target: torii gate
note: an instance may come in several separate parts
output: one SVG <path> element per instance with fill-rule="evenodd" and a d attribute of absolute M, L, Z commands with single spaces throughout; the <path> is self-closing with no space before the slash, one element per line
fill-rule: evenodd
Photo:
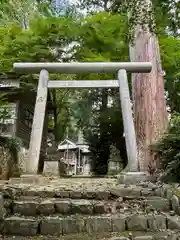
<path fill-rule="evenodd" d="M 152 68 L 152 64 L 149 62 L 95 62 L 91 63 L 83 62 L 82 63 L 76 62 L 71 63 L 14 63 L 13 67 L 16 72 L 27 73 L 40 73 L 37 94 L 34 113 L 28 158 L 28 162 L 30 169 L 31 173 L 36 174 L 38 170 L 39 157 L 42 138 L 43 128 L 44 123 L 45 111 L 47 99 L 48 88 L 115 88 L 119 88 L 122 111 L 123 121 L 125 136 L 126 147 L 128 159 L 128 170 L 131 172 L 138 172 L 139 168 L 138 157 L 137 152 L 136 137 L 131 106 L 130 96 L 128 83 L 127 76 L 127 72 L 136 73 L 146 73 L 150 72 Z M 49 73 L 73 74 L 80 73 L 105 73 L 103 72 L 113 73 L 118 71 L 118 80 L 85 80 L 79 81 L 73 80 L 69 81 L 59 80 L 57 81 L 53 80 L 49 80 Z"/>

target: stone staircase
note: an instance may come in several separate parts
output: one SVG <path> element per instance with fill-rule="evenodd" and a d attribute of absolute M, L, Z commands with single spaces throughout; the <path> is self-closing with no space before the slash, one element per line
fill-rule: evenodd
<path fill-rule="evenodd" d="M 180 221 L 177 216 L 172 205 L 172 201 L 162 194 L 162 188 L 152 183 L 144 183 L 136 185 L 125 185 L 117 184 L 116 179 L 83 179 L 74 178 L 70 179 L 58 179 L 34 184 L 18 182 L 18 179 L 12 180 L 7 184 L 0 184 L 0 194 L 0 232 L 2 235 L 2 239 L 31 239 L 35 240 L 48 239 L 51 235 L 51 239 L 78 239 L 82 240 L 95 239 L 102 239 L 123 240 L 127 239 L 142 240 L 152 240 L 161 239 L 178 240 L 180 231 Z"/>

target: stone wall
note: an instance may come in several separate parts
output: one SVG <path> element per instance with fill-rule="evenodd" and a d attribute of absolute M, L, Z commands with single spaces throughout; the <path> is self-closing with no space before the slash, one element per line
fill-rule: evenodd
<path fill-rule="evenodd" d="M 180 185 L 178 184 L 172 184 L 174 185 L 167 184 L 163 184 L 161 188 L 157 189 L 158 192 L 156 193 L 160 196 L 164 198 L 167 198 L 171 203 L 172 208 L 174 212 L 175 213 L 180 216 Z"/>

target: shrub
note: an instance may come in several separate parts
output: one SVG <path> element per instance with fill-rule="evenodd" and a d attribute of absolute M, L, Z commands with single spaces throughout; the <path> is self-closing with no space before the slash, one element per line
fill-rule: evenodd
<path fill-rule="evenodd" d="M 180 182 L 180 114 L 173 114 L 172 118 L 170 122 L 168 131 L 159 142 L 152 146 L 152 149 L 159 161 L 159 166 L 162 171 L 162 180 L 170 182 Z"/>
<path fill-rule="evenodd" d="M 17 138 L 2 136 L 0 136 L 0 141 L 1 155 L 0 169 L 1 167 L 1 178 L 9 180 L 8 179 L 13 176 L 13 177 L 17 177 L 21 174 L 19 173 L 18 160 L 18 154 L 22 145 L 21 139 Z"/>

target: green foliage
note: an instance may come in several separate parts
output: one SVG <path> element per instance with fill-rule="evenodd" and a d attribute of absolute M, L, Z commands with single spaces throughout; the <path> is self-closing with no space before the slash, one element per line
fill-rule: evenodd
<path fill-rule="evenodd" d="M 8 103 L 10 102 L 5 101 L 1 101 L 0 99 L 0 119 L 1 123 L 4 123 L 6 120 L 11 118 L 12 112 L 12 106 Z"/>
<path fill-rule="evenodd" d="M 19 177 L 20 174 L 19 169 L 18 162 L 19 158 L 19 154 L 18 154 L 22 145 L 22 140 L 16 137 L 15 138 L 11 137 L 1 136 L 0 134 L 0 148 L 4 150 L 3 151 L 5 150 L 6 154 L 2 156 L 1 155 L 1 166 L 3 165 L 7 167 L 6 172 L 7 173 L 3 172 L 2 173 L 6 179 L 8 179 L 13 176 L 15 177 Z M 3 156 L 4 159 L 2 159 Z M 10 156 L 7 155 L 9 154 Z"/>
<path fill-rule="evenodd" d="M 100 13 L 90 16 L 84 19 L 81 23 L 81 29 L 79 33 L 79 40 L 80 46 L 76 49 L 77 53 L 75 55 L 76 59 L 87 61 L 116 61 L 124 59 L 124 61 L 128 59 L 127 33 L 127 17 L 123 15 L 113 14 L 108 13 L 104 12 L 100 12 Z"/>
<path fill-rule="evenodd" d="M 170 182 L 180 182 L 180 114 L 173 114 L 170 124 L 168 133 L 156 144 L 152 146 L 152 150 L 155 154 L 159 161 L 160 165 L 160 169 L 162 169 L 163 173 L 163 180 Z"/>
<path fill-rule="evenodd" d="M 120 14 L 124 13 L 130 17 L 130 21 L 129 30 L 134 27 L 132 26 L 140 23 L 143 27 L 147 23 L 152 31 L 156 30 L 154 25 L 152 29 L 152 25 L 154 24 L 154 19 L 159 28 L 160 24 L 162 29 L 170 30 L 173 35 L 179 36 L 179 30 L 180 20 L 179 16 L 180 10 L 180 5 L 179 1 L 169 0 L 154 0 L 148 1 L 152 4 L 152 8 L 148 8 L 147 1 L 141 0 L 135 0 L 137 1 L 131 0 L 128 1 L 124 0 L 79 0 L 77 6 L 81 9 L 85 9 L 89 12 L 108 11 L 106 12 L 120 13 Z M 138 11 L 141 6 L 142 11 Z"/>
<path fill-rule="evenodd" d="M 48 18 L 37 18 L 33 20 L 29 29 L 25 30 L 22 29 L 16 25 L 12 25 L 5 27 L 0 28 L 0 58 L 1 56 L 0 65 L 0 70 L 4 72 L 7 71 L 11 71 L 14 62 L 32 62 L 53 61 L 57 61 L 57 59 L 63 59 L 63 55 L 67 54 L 67 50 L 64 50 L 65 47 L 74 40 L 74 37 L 76 33 L 76 29 L 74 24 L 71 18 L 65 18 L 63 17 L 59 18 L 53 17 Z"/>
<path fill-rule="evenodd" d="M 17 138 L 9 138 L 4 136 L 0 136 L 0 146 L 10 149 L 11 151 L 15 151 L 19 152 L 20 150 L 21 145 L 22 147 L 22 143 L 21 139 Z"/>
<path fill-rule="evenodd" d="M 31 21 L 28 29 L 22 29 L 20 26 L 13 24 L 6 26 L 0 28 L 0 70 L 4 72 L 12 71 L 12 67 L 14 62 L 37 62 L 66 61 L 70 58 L 66 56 L 69 52 L 69 49 L 65 48 L 74 40 L 76 40 L 77 34 L 77 27 L 75 23 L 71 17 L 66 17 L 62 16 L 57 18 L 52 16 L 48 18 L 43 18 L 37 17 Z M 60 141 L 65 135 L 67 126 L 70 120 L 69 113 L 67 114 L 69 108 L 69 104 L 67 100 L 69 98 L 69 94 L 66 94 L 66 91 L 60 90 L 53 91 L 56 95 L 55 99 L 51 99 L 53 104 L 56 109 L 57 114 L 56 115 L 57 119 L 55 119 L 56 125 L 57 141 Z M 37 80 L 38 82 L 38 76 L 34 75 L 28 75 L 30 76 L 23 77 L 21 81 L 21 89 L 18 89 L 18 91 L 23 91 L 28 88 L 30 90 L 36 90 Z M 6 97 L 6 94 L 2 93 L 0 97 L 2 98 Z M 61 76 L 61 77 L 66 79 L 68 76 Z M 8 96 L 10 93 L 8 91 Z"/>
<path fill-rule="evenodd" d="M 179 105 L 180 99 L 180 80 L 179 82 L 180 74 L 180 67 L 179 69 L 180 63 L 180 39 L 176 37 L 170 36 L 160 36 L 159 39 L 160 48 L 161 52 L 161 56 L 163 65 L 163 67 L 166 73 L 165 78 L 165 87 L 167 91 L 168 95 L 167 102 L 168 100 L 168 104 L 170 107 L 172 112 L 173 111 L 180 112 L 180 103 Z"/>
<path fill-rule="evenodd" d="M 0 2 L 0 25 L 2 26 L 6 26 L 10 24 L 16 24 L 24 29 L 28 28 L 30 23 L 33 19 L 41 16 L 46 17 L 50 16 L 55 15 L 55 12 L 50 1 L 44 0 L 45 1 L 29 0 L 17 0 L 15 1 L 11 0 L 5 1 L 4 0 Z"/>

